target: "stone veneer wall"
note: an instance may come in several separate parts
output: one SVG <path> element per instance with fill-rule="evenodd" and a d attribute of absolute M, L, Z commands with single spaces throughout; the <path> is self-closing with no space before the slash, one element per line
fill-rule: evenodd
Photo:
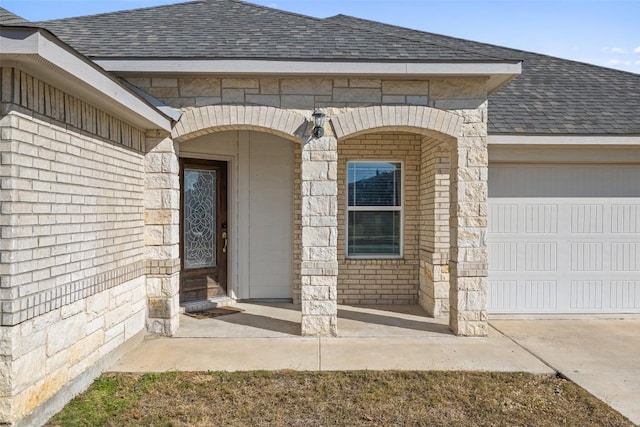
<path fill-rule="evenodd" d="M 420 236 L 419 186 L 420 170 L 421 136 L 416 134 L 397 132 L 389 132 L 362 135 L 338 142 L 338 261 L 339 265 L 338 288 L 338 302 L 345 304 L 415 304 L 418 300 L 419 276 L 419 256 L 418 252 Z M 378 160 L 399 161 L 403 162 L 403 212 L 404 218 L 403 241 L 403 257 L 399 259 L 346 259 L 346 174 L 347 162 L 351 160 Z"/>
<path fill-rule="evenodd" d="M 0 281 L 1 314 L 0 339 L 0 423 L 11 423 L 21 419 L 27 424 L 40 422 L 30 412 L 62 390 L 64 385 L 78 378 L 85 386 L 98 374 L 101 363 L 110 353 L 144 330 L 147 306 L 145 289 L 143 192 L 144 188 L 143 132 L 17 69 L 3 68 L 0 74 L 2 81 L 0 125 L 1 136 L 0 191 L 1 212 Z M 38 409 L 51 412 L 60 408 L 50 403 Z M 58 399 L 58 406 L 66 403 Z"/>
<path fill-rule="evenodd" d="M 180 200 L 179 177 L 179 163 L 176 151 L 176 144 L 172 140 L 161 135 L 147 135 L 147 153 L 144 160 L 145 179 L 144 198 L 144 233 L 149 313 L 146 326 L 149 332 L 170 336 L 177 331 L 179 324 L 179 278 L 180 270 L 179 239 Z"/>
<path fill-rule="evenodd" d="M 436 138 L 452 139 L 447 144 L 451 173 L 449 179 L 449 235 L 434 236 L 439 248 L 431 248 L 427 239 L 420 255 L 420 268 L 415 267 L 414 271 L 419 271 L 421 290 L 415 285 L 416 299 L 434 314 L 443 314 L 447 311 L 446 299 L 450 298 L 450 323 L 454 332 L 463 335 L 486 335 L 486 243 L 484 239 L 486 228 L 486 138 L 487 78 L 434 78 L 427 80 L 411 80 L 292 78 L 227 78 L 180 76 L 153 77 L 141 75 L 133 76 L 127 80 L 172 106 L 183 110 L 212 105 L 261 105 L 296 111 L 309 119 L 314 108 L 323 108 L 331 118 L 349 112 L 351 108 L 377 106 L 425 106 L 451 112 L 465 120 L 457 134 L 448 134 L 445 129 L 431 128 L 442 124 L 434 123 L 422 128 L 411 128 L 417 117 L 404 117 L 402 124 L 386 130 L 428 133 L 431 129 L 443 131 L 450 136 L 434 134 Z M 344 122 L 350 128 L 361 128 L 363 134 L 379 131 L 368 128 L 370 121 L 363 109 L 361 118 L 352 117 Z M 437 185 L 433 191 L 422 182 L 417 190 L 423 202 L 444 191 L 444 185 Z M 300 302 L 300 283 L 293 283 L 294 300 Z M 433 229 L 437 232 L 445 227 L 442 217 L 433 223 Z M 423 213 L 422 221 L 431 221 L 437 214 Z M 449 259 L 442 249 L 445 239 L 449 240 Z M 446 208 L 433 203 L 426 203 L 441 213 Z M 296 242 L 305 241 L 300 231 L 295 231 Z M 445 292 L 448 268 L 450 292 Z M 426 170 L 441 167 L 434 164 L 426 166 Z M 340 276 L 347 272 L 342 265 Z M 429 227 L 423 227 L 423 234 L 428 232 Z M 427 156 L 438 155 L 428 151 Z M 295 230 L 301 227 L 294 223 Z M 304 172 L 304 167 L 296 171 Z"/>
<path fill-rule="evenodd" d="M 302 335 L 322 336 L 337 336 L 337 279 L 338 273 L 337 250 L 337 198 L 338 194 L 337 181 L 337 139 L 331 133 L 320 137 L 306 137 L 302 145 L 301 184 L 302 206 L 301 214 L 302 218 L 301 306 L 301 329 Z"/>
<path fill-rule="evenodd" d="M 169 77 L 128 77 L 127 80 L 155 97 L 176 108 L 183 108 L 222 104 L 263 105 L 287 109 L 312 111 L 316 107 L 354 107 L 385 104 L 392 105 L 402 104 L 421 105 L 429 105 L 430 81 L 363 79 L 262 78 Z"/>
<path fill-rule="evenodd" d="M 488 253 L 486 241 L 488 214 L 488 160 L 487 137 L 487 102 L 474 102 L 468 101 L 458 106 L 457 111 L 464 119 L 460 137 L 450 153 L 451 168 L 450 181 L 450 252 L 449 267 L 451 283 L 450 290 L 450 325 L 454 333 L 465 336 L 486 336 L 488 332 L 487 311 L 487 287 Z"/>

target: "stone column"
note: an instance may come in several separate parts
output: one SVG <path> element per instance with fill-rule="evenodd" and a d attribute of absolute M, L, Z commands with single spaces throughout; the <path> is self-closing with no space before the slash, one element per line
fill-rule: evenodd
<path fill-rule="evenodd" d="M 465 336 L 486 336 L 488 332 L 487 313 L 487 281 L 488 255 L 486 243 L 487 222 L 488 172 L 488 154 L 486 136 L 486 101 L 478 109 L 458 111 L 466 118 L 460 136 L 452 147 L 451 156 L 451 230 L 450 239 L 451 243 L 450 264 L 450 326 L 454 333 Z"/>
<path fill-rule="evenodd" d="M 421 159 L 420 186 L 421 219 L 420 234 L 420 279 L 419 304 L 431 317 L 443 317 L 449 313 L 449 217 L 450 155 L 448 146 L 433 138 L 424 137 L 422 142 Z"/>
<path fill-rule="evenodd" d="M 337 277 L 338 271 L 337 250 L 337 140 L 332 134 L 320 138 L 308 137 L 302 143 L 301 187 L 302 201 L 302 255 L 301 270 L 302 336 L 337 336 Z"/>
<path fill-rule="evenodd" d="M 179 206 L 180 200 L 179 177 L 179 165 L 175 144 L 171 139 L 158 134 L 147 135 L 147 153 L 145 157 L 145 239 L 148 310 L 147 327 L 149 332 L 170 336 L 177 331 L 179 324 L 179 280 L 180 276 L 179 241 Z"/>

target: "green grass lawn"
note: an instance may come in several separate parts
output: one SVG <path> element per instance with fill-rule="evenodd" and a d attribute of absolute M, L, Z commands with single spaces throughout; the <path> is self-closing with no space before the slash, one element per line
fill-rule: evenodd
<path fill-rule="evenodd" d="M 632 426 L 632 423 L 573 383 L 559 378 L 521 373 L 433 372 L 390 372 L 368 371 L 344 372 L 175 372 L 159 374 L 104 374 L 84 393 L 78 396 L 46 425 L 53 426 L 347 426 Z"/>

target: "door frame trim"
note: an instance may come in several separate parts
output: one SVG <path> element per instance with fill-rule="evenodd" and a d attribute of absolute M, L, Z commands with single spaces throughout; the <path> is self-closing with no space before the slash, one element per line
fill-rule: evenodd
<path fill-rule="evenodd" d="M 228 238 L 225 272 L 226 278 L 226 293 L 228 297 L 235 299 L 233 288 L 235 284 L 233 267 L 237 258 L 234 252 L 233 238 L 235 235 L 235 222 L 232 217 L 232 184 L 230 180 L 232 170 L 231 165 L 235 158 L 228 156 L 209 156 L 197 154 L 193 155 L 186 155 L 183 153 L 178 158 L 180 167 L 178 175 L 180 188 L 179 191 L 179 243 L 180 265 L 180 274 L 182 274 L 184 268 L 183 249 L 183 238 L 184 228 L 183 206 L 184 164 L 197 167 L 200 161 L 204 167 L 209 162 L 218 162 L 226 164 L 226 219 Z M 180 284 L 183 278 L 180 278 Z"/>
<path fill-rule="evenodd" d="M 179 154 L 179 159 L 195 159 L 221 161 L 227 162 L 227 221 L 229 233 L 227 264 L 227 296 L 232 299 L 239 300 L 239 291 L 238 287 L 239 279 L 239 255 L 238 205 L 238 157 L 230 155 L 221 155 L 182 151 Z"/>

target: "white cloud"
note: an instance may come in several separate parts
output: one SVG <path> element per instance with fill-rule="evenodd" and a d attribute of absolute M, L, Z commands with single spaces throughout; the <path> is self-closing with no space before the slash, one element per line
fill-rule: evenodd
<path fill-rule="evenodd" d="M 633 52 L 639 54 L 640 54 L 640 45 L 634 49 Z"/>
<path fill-rule="evenodd" d="M 602 48 L 602 51 L 609 54 L 626 54 L 626 50 L 622 48 L 614 47 L 606 47 Z"/>
<path fill-rule="evenodd" d="M 607 62 L 611 65 L 623 65 L 627 66 L 631 65 L 631 61 L 614 59 Z"/>
<path fill-rule="evenodd" d="M 637 65 L 640 65 L 640 60 L 638 60 L 634 63 Z"/>

